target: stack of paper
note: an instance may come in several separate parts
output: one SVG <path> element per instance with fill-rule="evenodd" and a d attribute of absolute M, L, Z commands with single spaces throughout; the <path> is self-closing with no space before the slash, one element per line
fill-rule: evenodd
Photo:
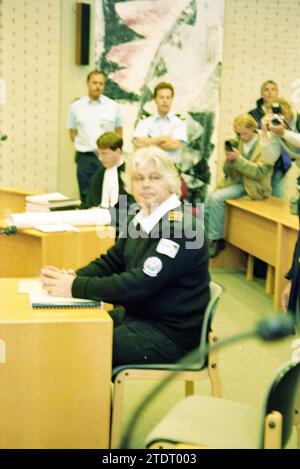
<path fill-rule="evenodd" d="M 37 213 L 32 212 L 14 213 L 8 218 L 8 224 L 15 226 L 19 229 L 32 228 L 38 225 L 69 225 L 82 226 L 105 225 L 109 225 L 111 222 L 111 216 L 108 209 L 96 208 L 95 209 L 58 211 L 45 213 L 41 212 Z"/>
<path fill-rule="evenodd" d="M 81 202 L 82 201 L 78 200 L 72 199 L 58 192 L 51 193 L 43 194 L 40 195 L 26 196 L 25 200 L 26 200 L 25 210 L 31 212 L 43 212 L 59 210 L 73 209 L 80 206 Z"/>

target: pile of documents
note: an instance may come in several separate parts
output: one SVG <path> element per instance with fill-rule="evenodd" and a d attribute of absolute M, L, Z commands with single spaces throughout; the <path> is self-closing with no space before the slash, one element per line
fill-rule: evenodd
<path fill-rule="evenodd" d="M 58 192 L 49 193 L 38 195 L 26 196 L 25 201 L 26 199 L 25 210 L 28 212 L 47 212 L 52 211 L 63 210 L 74 209 L 80 206 L 81 202 L 82 201 L 78 200 L 72 199 Z"/>

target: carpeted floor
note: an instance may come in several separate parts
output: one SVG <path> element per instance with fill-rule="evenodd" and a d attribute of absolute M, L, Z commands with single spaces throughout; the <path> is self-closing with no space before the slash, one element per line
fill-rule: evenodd
<path fill-rule="evenodd" d="M 296 337 L 292 337 L 279 342 L 265 343 L 255 339 L 233 344 L 219 352 L 219 360 L 223 391 L 223 397 L 253 404 L 262 403 L 269 384 L 278 367 L 290 358 L 292 350 L 292 342 Z M 259 320 L 267 316 L 275 314 L 272 310 L 272 297 L 264 292 L 264 281 L 255 279 L 247 283 L 244 272 L 238 270 L 220 269 L 211 269 L 212 279 L 217 282 L 223 287 L 224 291 L 218 307 L 214 322 L 214 328 L 221 339 L 249 329 Z M 144 448 L 145 437 L 153 427 L 183 395 L 183 384 L 173 383 L 159 395 L 155 401 L 148 405 L 138 422 L 130 440 L 130 448 Z M 136 382 L 126 387 L 126 422 L 128 422 L 133 411 L 140 398 L 150 391 L 154 383 Z M 209 382 L 203 381 L 197 384 L 197 393 L 202 394 L 210 394 Z M 287 447 L 296 449 L 296 439 L 294 433 Z"/>

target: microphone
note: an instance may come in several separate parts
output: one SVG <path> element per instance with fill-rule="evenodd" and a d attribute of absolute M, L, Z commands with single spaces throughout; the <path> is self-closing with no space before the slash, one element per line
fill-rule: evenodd
<path fill-rule="evenodd" d="M 8 227 L 7 227 L 3 229 L 0 229 L 0 234 L 2 234 L 9 235 L 17 233 L 17 227 L 13 225 Z"/>
<path fill-rule="evenodd" d="M 168 376 L 156 385 L 142 400 L 136 409 L 128 424 L 125 435 L 121 440 L 120 449 L 128 449 L 129 444 L 132 433 L 135 426 L 142 413 L 147 406 L 159 393 L 163 388 L 173 380 L 177 373 L 186 369 L 188 365 L 192 365 L 199 361 L 202 363 L 204 358 L 206 358 L 209 352 L 221 348 L 225 347 L 241 340 L 257 337 L 264 341 L 273 341 L 285 338 L 295 333 L 295 320 L 291 314 L 278 314 L 276 315 L 259 321 L 253 328 L 248 331 L 237 334 L 226 338 L 211 345 L 207 344 L 204 350 L 200 352 L 198 348 L 185 355 L 175 366 Z"/>
<path fill-rule="evenodd" d="M 294 334 L 295 330 L 295 321 L 294 317 L 290 314 L 285 315 L 281 314 L 270 318 L 259 321 L 256 326 L 256 335 L 264 341 L 268 341 L 277 340 L 288 336 Z"/>

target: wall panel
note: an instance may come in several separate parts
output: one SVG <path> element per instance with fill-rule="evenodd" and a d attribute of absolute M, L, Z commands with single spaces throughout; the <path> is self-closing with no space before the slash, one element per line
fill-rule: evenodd
<path fill-rule="evenodd" d="M 60 36 L 60 0 L 1 0 L 0 5 L 0 78 L 6 82 L 6 102 L 0 106 L 0 130 L 8 135 L 8 140 L 0 144 L 0 185 L 39 189 L 48 191 L 56 189 L 57 183 L 58 161 L 58 122 L 60 102 L 59 98 Z"/>

